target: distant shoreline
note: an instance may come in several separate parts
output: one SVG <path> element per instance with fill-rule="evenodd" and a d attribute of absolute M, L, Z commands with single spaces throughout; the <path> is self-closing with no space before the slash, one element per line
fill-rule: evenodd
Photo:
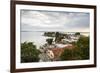
<path fill-rule="evenodd" d="M 66 32 L 66 31 L 20 31 L 20 32 L 64 32 L 64 33 L 76 33 L 76 32 L 69 32 L 70 31 Z M 79 33 L 90 33 L 90 32 L 79 32 Z M 78 31 L 77 31 L 78 32 Z"/>

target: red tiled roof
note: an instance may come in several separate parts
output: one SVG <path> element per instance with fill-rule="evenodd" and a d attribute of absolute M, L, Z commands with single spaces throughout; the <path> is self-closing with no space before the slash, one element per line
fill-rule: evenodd
<path fill-rule="evenodd" d="M 58 58 L 62 53 L 65 49 L 73 49 L 75 47 L 73 46 L 65 46 L 67 47 L 59 48 L 52 48 L 51 50 L 53 51 L 55 58 Z"/>

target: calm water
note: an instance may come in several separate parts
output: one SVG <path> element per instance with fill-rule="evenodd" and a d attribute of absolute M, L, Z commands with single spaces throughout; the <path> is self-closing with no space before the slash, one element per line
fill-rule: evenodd
<path fill-rule="evenodd" d="M 44 32 L 21 32 L 21 43 L 26 42 L 24 41 L 30 42 L 34 42 L 35 46 L 36 44 L 38 49 L 39 47 L 40 46 L 46 43 L 46 39 L 48 38 L 52 38 L 51 37 L 47 37 L 43 36 Z M 80 34 L 88 36 L 90 34 L 88 33 L 82 33 Z"/>

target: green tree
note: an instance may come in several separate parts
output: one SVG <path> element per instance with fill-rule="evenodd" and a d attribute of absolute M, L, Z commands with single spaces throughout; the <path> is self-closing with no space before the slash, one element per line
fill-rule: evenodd
<path fill-rule="evenodd" d="M 60 34 L 61 33 L 57 32 L 55 34 L 55 42 L 58 42 Z"/>
<path fill-rule="evenodd" d="M 80 35 L 80 33 L 78 32 L 76 32 L 75 35 Z"/>
<path fill-rule="evenodd" d="M 55 42 L 58 42 L 56 43 L 62 42 L 60 41 L 64 38 L 65 34 L 64 34 L 57 32 L 55 34 Z"/>
<path fill-rule="evenodd" d="M 77 42 L 77 46 L 79 47 L 79 51 L 82 58 L 83 59 L 89 59 L 89 37 L 81 36 Z"/>
<path fill-rule="evenodd" d="M 61 54 L 60 59 L 63 60 L 71 60 L 72 56 L 72 50 L 68 49 L 65 49 L 63 53 Z"/>
<path fill-rule="evenodd" d="M 53 40 L 54 39 L 48 38 L 50 39 L 46 39 L 46 41 L 50 46 L 52 44 Z"/>
<path fill-rule="evenodd" d="M 55 32 L 44 32 L 44 36 L 53 37 L 55 36 Z"/>
<path fill-rule="evenodd" d="M 25 43 L 21 43 L 21 62 L 38 62 L 39 60 L 39 56 L 38 58 L 39 52 L 36 48 L 36 44 L 35 46 L 32 42 L 23 42 Z"/>
<path fill-rule="evenodd" d="M 73 44 L 73 48 L 72 49 L 68 48 L 65 49 L 64 52 L 63 51 L 60 57 L 61 60 L 80 60 L 89 59 L 89 37 L 81 36 L 77 42 L 78 43 L 71 43 Z"/>

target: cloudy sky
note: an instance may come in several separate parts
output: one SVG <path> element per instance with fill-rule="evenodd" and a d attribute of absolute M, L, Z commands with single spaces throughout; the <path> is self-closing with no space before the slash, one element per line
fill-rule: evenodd
<path fill-rule="evenodd" d="M 89 16 L 90 17 L 89 13 L 72 12 L 68 12 L 58 11 L 60 12 L 52 11 L 41 11 L 37 10 L 39 11 L 29 10 L 21 10 L 21 31 L 57 31 L 72 32 L 89 32 L 89 24 L 90 20 Z"/>

